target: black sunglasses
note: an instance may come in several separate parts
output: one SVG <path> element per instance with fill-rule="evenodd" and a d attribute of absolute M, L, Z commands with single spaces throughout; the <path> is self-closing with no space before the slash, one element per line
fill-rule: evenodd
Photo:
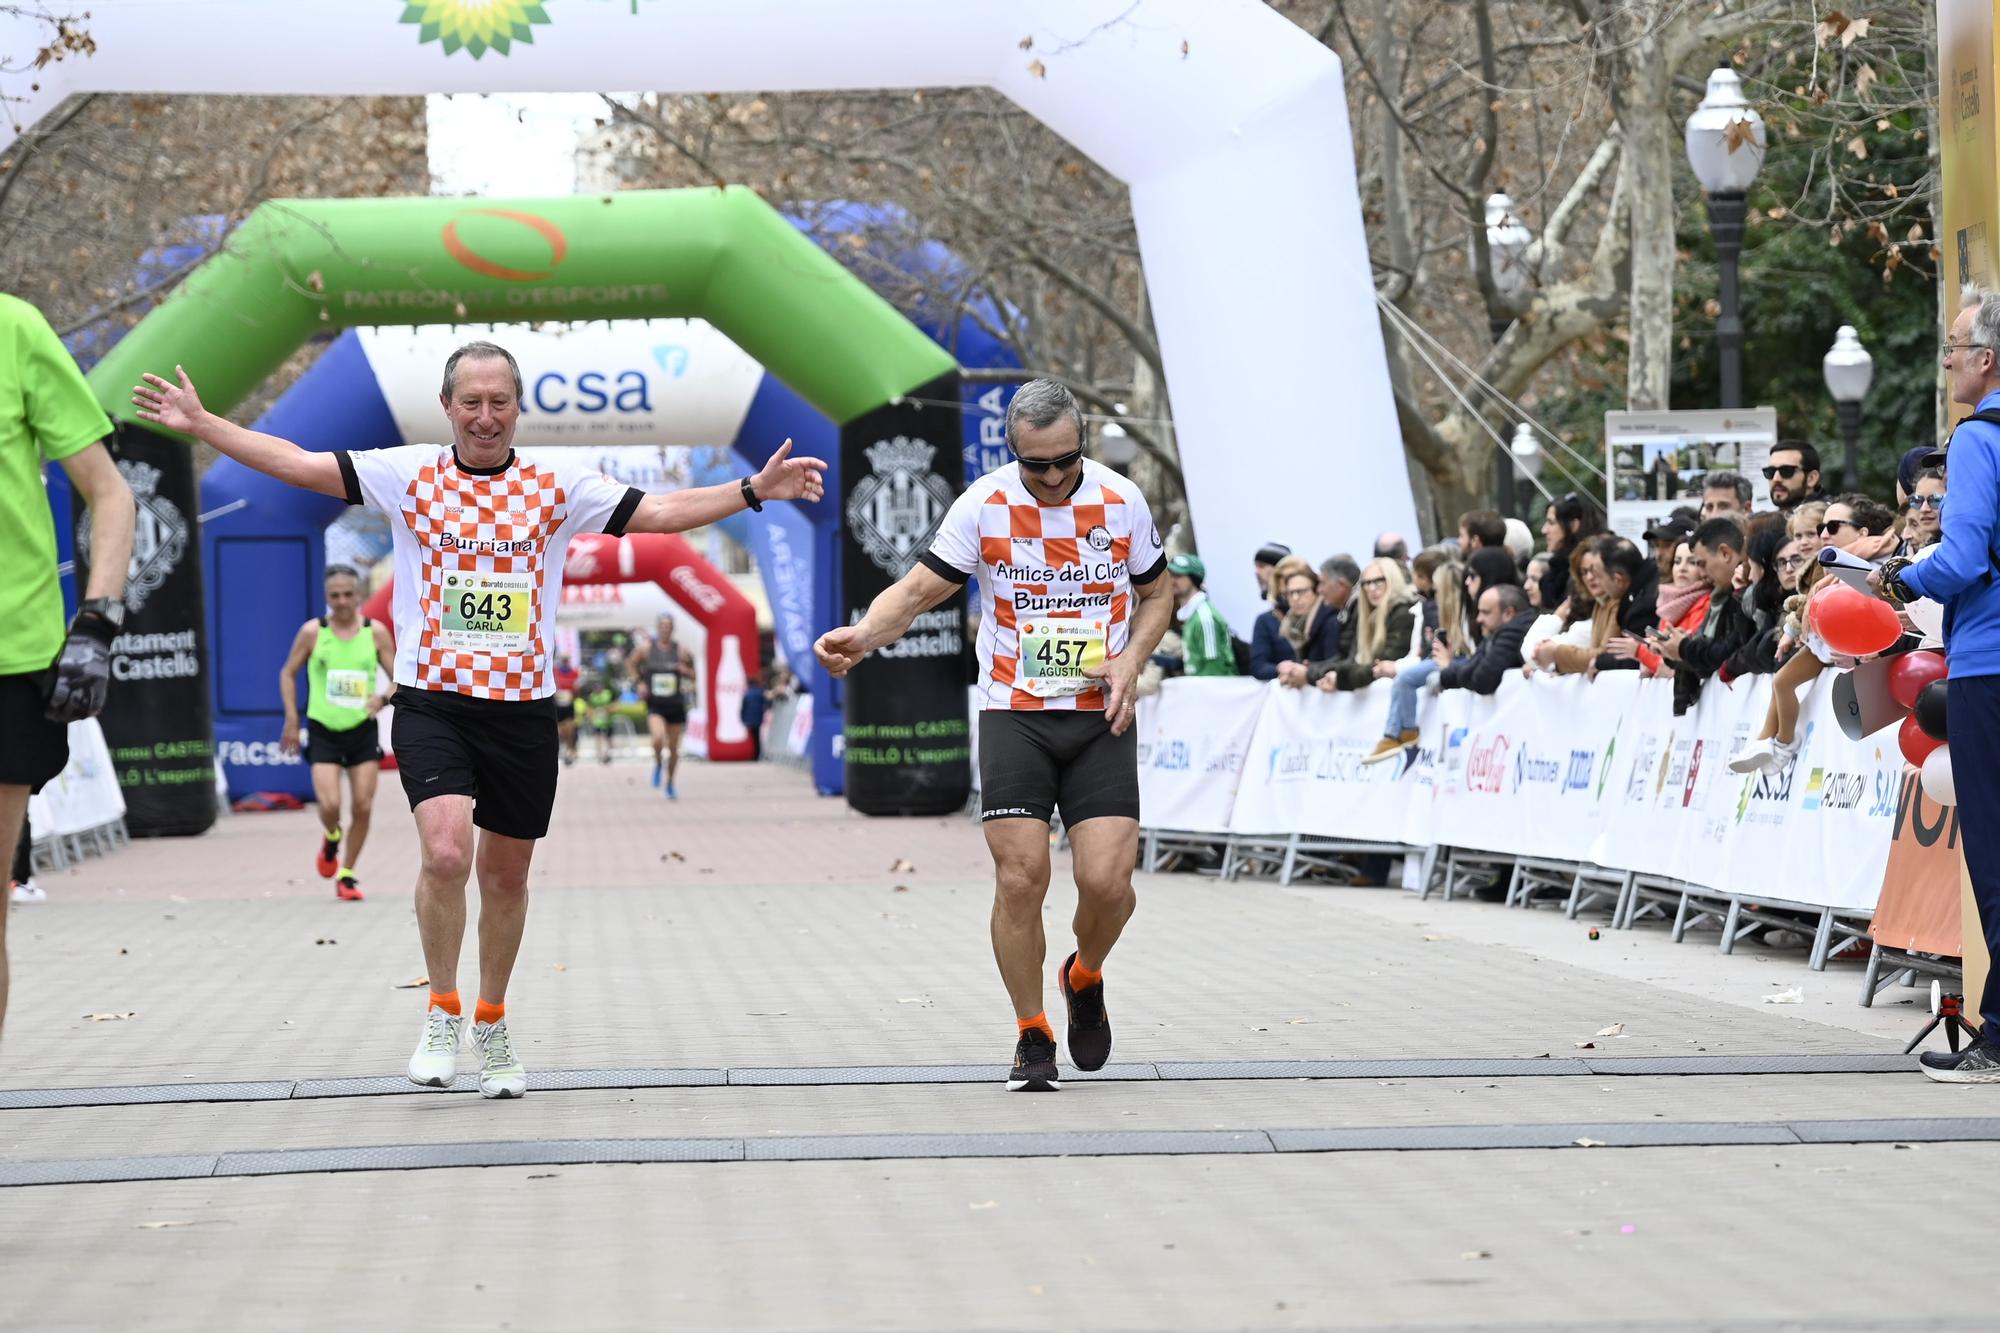
<path fill-rule="evenodd" d="M 1762 470 L 1762 474 L 1767 481 L 1778 478 L 1789 480 L 1803 470 L 1799 465 L 1782 465 L 1780 466 L 1765 466 Z"/>
<path fill-rule="evenodd" d="M 1820 535 L 1831 535 L 1837 533 L 1842 527 L 1854 527 L 1858 529 L 1858 525 L 1849 520 L 1827 519 L 1820 524 L 1819 531 Z"/>
<path fill-rule="evenodd" d="M 1024 470 L 1045 474 L 1052 470 L 1065 471 L 1074 466 L 1084 458 L 1085 450 L 1082 446 L 1063 454 L 1049 459 L 1033 459 L 1024 457 L 1013 451 L 1010 445 L 1010 451 L 1017 462 Z"/>

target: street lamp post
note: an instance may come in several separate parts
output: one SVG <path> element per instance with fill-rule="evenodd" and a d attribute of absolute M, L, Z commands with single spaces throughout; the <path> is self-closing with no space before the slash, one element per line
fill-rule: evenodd
<path fill-rule="evenodd" d="M 1485 227 L 1490 272 L 1495 290 L 1505 306 L 1504 313 L 1489 312 L 1489 334 L 1497 344 L 1515 321 L 1515 315 L 1533 285 L 1526 260 L 1533 239 L 1531 231 L 1514 216 L 1512 199 L 1504 193 L 1489 195 L 1485 205 Z M 1495 448 L 1495 479 L 1499 511 L 1512 516 L 1517 506 L 1515 472 L 1508 448 Z"/>
<path fill-rule="evenodd" d="M 1835 342 L 1823 359 L 1823 379 L 1835 402 L 1838 422 L 1843 441 L 1843 488 L 1852 491 L 1859 485 L 1859 435 L 1863 402 L 1872 382 L 1872 356 L 1860 342 L 1855 327 L 1843 324 L 1837 330 Z"/>
<path fill-rule="evenodd" d="M 1759 114 L 1745 100 L 1740 79 L 1732 68 L 1723 66 L 1709 76 L 1706 94 L 1685 127 L 1687 157 L 1705 192 L 1718 257 L 1720 314 L 1716 327 L 1720 364 L 1720 407 L 1731 408 L 1742 406 L 1741 350 L 1743 337 L 1738 291 L 1738 265 L 1747 209 L 1746 195 L 1763 161 L 1766 141 L 1765 126 Z"/>

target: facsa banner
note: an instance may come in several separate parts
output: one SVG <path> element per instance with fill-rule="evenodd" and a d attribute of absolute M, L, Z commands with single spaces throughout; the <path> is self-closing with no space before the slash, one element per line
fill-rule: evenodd
<path fill-rule="evenodd" d="M 1799 757 L 1788 770 L 1745 776 L 1729 772 L 1726 761 L 1762 724 L 1769 678 L 1708 686 L 1697 709 L 1674 719 L 1671 681 L 1608 672 L 1596 678 L 1511 677 L 1492 698 L 1451 691 L 1422 700 L 1419 746 L 1386 763 L 1360 763 L 1382 733 L 1390 687 L 1330 695 L 1244 681 L 1174 680 L 1141 706 L 1143 820 L 1147 828 L 1263 836 L 1295 834 L 1357 842 L 1448 846 L 1627 870 L 1682 881 L 1725 895 L 1867 912 L 1878 901 L 1903 782 L 1903 763 L 1889 731 L 1850 741 L 1834 721 L 1829 673 L 1802 700 Z"/>

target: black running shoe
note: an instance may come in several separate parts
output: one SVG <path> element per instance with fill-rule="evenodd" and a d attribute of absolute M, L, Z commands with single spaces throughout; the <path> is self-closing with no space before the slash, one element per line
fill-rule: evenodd
<path fill-rule="evenodd" d="M 1053 1038 L 1039 1028 L 1030 1028 L 1021 1035 L 1018 1041 L 1013 1065 L 1006 1086 L 1008 1091 L 1052 1091 L 1060 1089 L 1059 1073 L 1056 1061 L 1057 1049 Z"/>
<path fill-rule="evenodd" d="M 1112 1034 L 1104 1004 L 1102 983 L 1073 990 L 1069 973 L 1078 955 L 1072 953 L 1063 963 L 1059 972 L 1059 986 L 1068 1010 L 1067 1037 L 1070 1060 L 1081 1071 L 1095 1071 L 1104 1067 L 1112 1048 Z"/>
<path fill-rule="evenodd" d="M 1920 1059 L 1923 1074 L 1935 1081 L 1950 1083 L 2000 1083 L 2000 1049 L 1981 1040 L 1961 1052 L 1925 1052 Z"/>

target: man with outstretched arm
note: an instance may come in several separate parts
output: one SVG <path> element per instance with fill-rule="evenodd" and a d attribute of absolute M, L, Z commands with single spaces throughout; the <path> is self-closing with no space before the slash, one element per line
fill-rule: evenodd
<path fill-rule="evenodd" d="M 649 496 L 566 459 L 552 465 L 523 460 L 511 448 L 520 412 L 522 378 L 512 354 L 490 342 L 472 342 L 456 350 L 445 363 L 440 401 L 453 441 L 368 451 L 312 453 L 285 439 L 248 430 L 204 410 L 189 376 L 177 366 L 178 385 L 150 373 L 133 393 L 140 418 L 200 440 L 246 466 L 302 488 L 381 509 L 390 517 L 395 571 L 396 706 L 391 739 L 419 831 L 422 861 L 416 892 L 417 917 L 431 988 L 423 1034 L 407 1070 L 412 1083 L 443 1088 L 452 1084 L 463 1021 L 456 979 L 466 922 L 465 884 L 476 866 L 480 888 L 479 941 L 480 989 L 472 1027 L 483 1097 L 520 1097 L 528 1084 L 506 1029 L 504 997 L 525 924 L 529 864 L 537 841 L 547 832 L 557 779 L 559 749 L 552 653 L 566 547 L 577 533 L 680 532 L 774 500 L 816 500 L 823 492 L 823 460 L 792 457 L 789 439 L 757 475 L 729 484 Z"/>
<path fill-rule="evenodd" d="M 971 484 L 943 520 L 932 546 L 901 580 L 878 596 L 859 624 L 829 631 L 814 646 L 819 662 L 837 678 L 904 633 L 917 616 L 951 598 L 977 572 L 988 604 L 980 620 L 979 747 L 983 828 L 997 871 L 991 930 L 994 952 L 1017 1017 L 1016 1048 L 1006 1087 L 1016 1091 L 1060 1088 L 1054 1034 L 1044 1009 L 1042 907 L 1051 879 L 1049 823 L 1058 809 L 1071 839 L 1078 903 L 1073 924 L 1077 944 L 1056 973 L 1066 1005 L 1069 1058 L 1079 1070 L 1099 1070 L 1110 1056 L 1111 1031 L 1104 1003 L 1104 963 L 1137 903 L 1131 882 L 1140 843 L 1134 683 L 1174 615 L 1163 542 L 1145 499 L 1128 480 L 1084 456 L 1084 424 L 1073 395 L 1059 382 L 1036 379 L 1017 391 L 1006 414 L 1006 438 L 1016 461 Z"/>

